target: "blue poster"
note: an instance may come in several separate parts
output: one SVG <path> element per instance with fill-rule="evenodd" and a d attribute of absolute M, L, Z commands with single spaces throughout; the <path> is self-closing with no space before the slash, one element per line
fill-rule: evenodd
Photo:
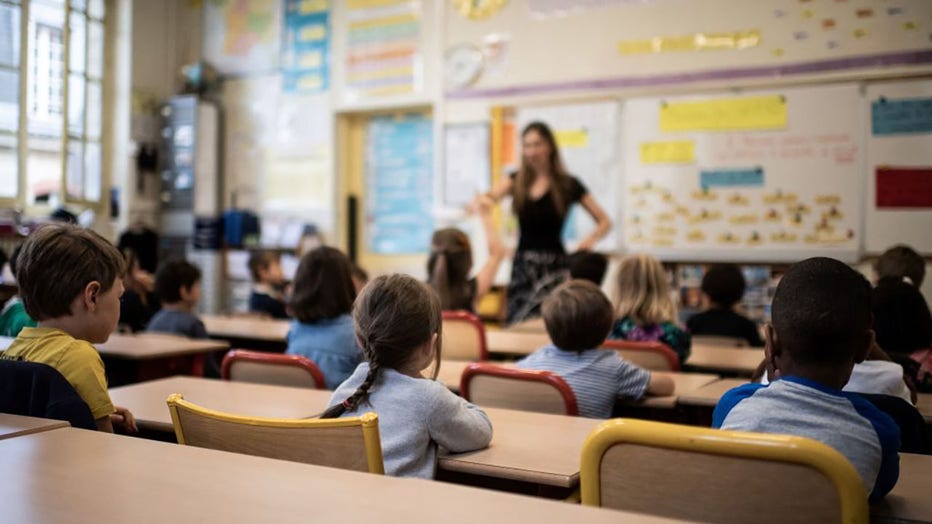
<path fill-rule="evenodd" d="M 283 78 L 283 90 L 287 93 L 307 94 L 327 91 L 329 83 L 329 38 L 330 30 L 328 6 L 328 0 L 286 0 L 285 7 L 282 53 L 281 59 Z"/>
<path fill-rule="evenodd" d="M 374 118 L 369 122 L 367 134 L 366 196 L 367 235 L 369 251 L 380 254 L 412 254 L 427 252 L 434 227 L 433 220 L 433 127 L 431 119 L 420 115 L 407 115 L 401 118 L 389 117 Z"/>
<path fill-rule="evenodd" d="M 738 186 L 745 187 L 762 187 L 764 184 L 764 173 L 763 169 L 759 167 L 753 168 L 727 168 L 711 170 L 703 169 L 700 174 L 700 184 L 701 188 Z"/>
<path fill-rule="evenodd" d="M 887 99 L 882 97 L 871 104 L 871 122 L 873 135 L 878 136 L 905 134 L 911 134 L 932 133 L 932 98 L 896 99 Z"/>

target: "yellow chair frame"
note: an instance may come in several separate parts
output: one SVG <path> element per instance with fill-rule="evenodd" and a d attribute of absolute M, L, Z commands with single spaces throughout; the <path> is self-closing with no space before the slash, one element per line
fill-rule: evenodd
<path fill-rule="evenodd" d="M 607 450 L 617 443 L 625 443 L 699 453 L 775 461 L 807 466 L 816 470 L 826 477 L 838 492 L 843 523 L 867 523 L 869 512 L 866 493 L 859 474 L 847 459 L 832 447 L 805 437 L 732 431 L 630 419 L 613 419 L 600 424 L 589 435 L 584 444 L 581 457 L 580 480 L 581 501 L 583 505 L 601 506 L 600 472 L 602 459 Z"/>
<path fill-rule="evenodd" d="M 170 412 L 177 440 L 180 445 L 186 445 L 186 441 L 178 411 L 180 409 L 191 411 L 203 417 L 234 424 L 274 428 L 299 429 L 361 427 L 368 469 L 369 473 L 384 474 L 384 464 L 381 445 L 377 414 L 373 412 L 367 412 L 358 417 L 350 417 L 326 419 L 313 418 L 309 419 L 289 419 L 240 416 L 221 412 L 202 407 L 185 400 L 182 394 L 174 393 L 169 396 L 166 401 Z"/>

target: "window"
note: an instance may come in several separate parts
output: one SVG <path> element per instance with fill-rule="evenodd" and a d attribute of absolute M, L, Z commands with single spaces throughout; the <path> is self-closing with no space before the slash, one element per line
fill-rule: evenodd
<path fill-rule="evenodd" d="M 63 201 L 89 205 L 97 204 L 102 196 L 102 128 L 105 0 L 0 0 L 0 202 L 27 207 L 53 205 Z"/>

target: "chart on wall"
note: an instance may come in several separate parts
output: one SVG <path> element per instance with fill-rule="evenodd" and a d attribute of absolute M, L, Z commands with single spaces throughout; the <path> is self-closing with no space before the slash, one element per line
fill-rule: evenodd
<path fill-rule="evenodd" d="M 516 132 L 520 133 L 529 122 L 538 121 L 546 123 L 554 133 L 565 166 L 569 172 L 580 179 L 594 198 L 616 224 L 616 205 L 620 172 L 619 105 L 616 101 L 595 103 L 552 106 L 533 106 L 518 108 L 516 116 Z M 573 206 L 564 231 L 565 243 L 570 250 L 594 230 L 595 224 L 587 212 L 579 206 Z M 619 236 L 617 228 L 600 241 L 595 249 L 601 251 L 612 251 L 617 249 Z M 520 145 L 520 136 L 516 139 Z"/>
<path fill-rule="evenodd" d="M 278 67 L 281 42 L 282 11 L 278 2 L 274 0 L 211 0 L 204 3 L 204 58 L 222 74 L 240 74 L 272 71 Z"/>
<path fill-rule="evenodd" d="M 413 115 L 379 117 L 371 119 L 367 127 L 366 146 L 366 235 L 370 252 L 380 254 L 407 254 L 427 252 L 433 230 L 433 125 L 431 119 L 422 115 Z"/>
<path fill-rule="evenodd" d="M 866 251 L 877 254 L 896 243 L 906 243 L 925 254 L 932 254 L 932 81 L 922 80 L 873 84 L 868 86 L 867 97 L 870 114 L 870 132 L 867 144 L 866 225 Z"/>
<path fill-rule="evenodd" d="M 626 250 L 649 252 L 666 259 L 712 260 L 724 257 L 739 261 L 782 261 L 817 255 L 856 260 L 861 243 L 863 164 L 863 100 L 856 85 L 841 85 L 765 91 L 739 94 L 635 99 L 625 102 L 623 130 L 624 187 L 622 193 L 623 231 Z"/>

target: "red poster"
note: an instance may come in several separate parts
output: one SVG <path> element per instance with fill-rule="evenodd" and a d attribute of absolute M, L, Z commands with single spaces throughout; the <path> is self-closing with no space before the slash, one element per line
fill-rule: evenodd
<path fill-rule="evenodd" d="M 914 168 L 881 167 L 876 169 L 876 207 L 881 208 L 932 208 L 932 167 Z"/>

